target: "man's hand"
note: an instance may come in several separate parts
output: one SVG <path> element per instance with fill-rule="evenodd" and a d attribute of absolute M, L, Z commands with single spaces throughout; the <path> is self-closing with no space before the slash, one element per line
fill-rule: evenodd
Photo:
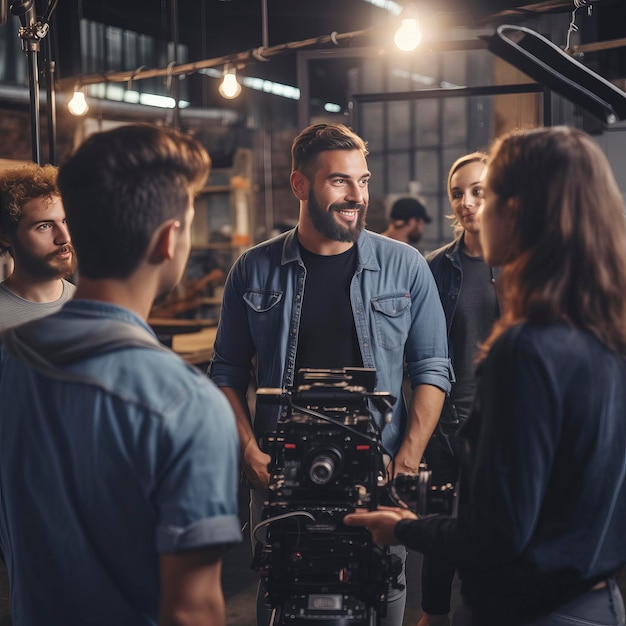
<path fill-rule="evenodd" d="M 427 384 L 421 384 L 414 388 L 409 406 L 408 419 L 407 425 L 402 443 L 396 455 L 392 467 L 394 475 L 401 474 L 418 474 L 421 461 L 426 447 L 440 416 L 445 396 L 444 392 L 437 387 Z"/>
<path fill-rule="evenodd" d="M 261 451 L 254 439 L 250 439 L 243 452 L 241 462 L 246 475 L 252 485 L 257 489 L 265 491 L 269 488 L 269 476 L 268 465 L 271 460 L 269 455 Z"/>
<path fill-rule="evenodd" d="M 405 439 L 393 461 L 389 466 L 390 479 L 400 474 L 417 475 L 419 472 L 419 468 L 423 451 L 420 445 L 413 449 Z M 393 476 L 390 474 L 393 470 Z"/>
<path fill-rule="evenodd" d="M 418 516 L 410 510 L 391 507 L 381 507 L 375 511 L 360 511 L 346 515 L 343 521 L 348 526 L 359 526 L 364 527 L 371 532 L 375 543 L 382 545 L 396 545 L 399 543 L 395 535 L 395 528 L 397 523 L 403 519 L 408 519 L 417 520 Z"/>
<path fill-rule="evenodd" d="M 230 387 L 223 387 L 222 391 L 229 401 L 235 414 L 241 449 L 241 465 L 247 477 L 254 488 L 265 491 L 269 485 L 269 478 L 268 465 L 271 460 L 269 455 L 261 451 L 257 443 L 252 427 L 247 402 L 245 396 L 240 390 Z"/>

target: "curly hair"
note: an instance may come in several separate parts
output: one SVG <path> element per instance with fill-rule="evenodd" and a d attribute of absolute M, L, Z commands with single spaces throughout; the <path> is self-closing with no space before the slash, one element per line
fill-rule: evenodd
<path fill-rule="evenodd" d="M 57 185 L 58 168 L 51 165 L 41 166 L 34 163 L 29 163 L 24 165 L 7 169 L 0 172 L 0 232 L 10 235 L 14 234 L 23 215 L 24 206 L 29 202 L 37 198 L 59 196 L 60 192 Z M 11 250 L 0 242 L 0 256 Z"/>

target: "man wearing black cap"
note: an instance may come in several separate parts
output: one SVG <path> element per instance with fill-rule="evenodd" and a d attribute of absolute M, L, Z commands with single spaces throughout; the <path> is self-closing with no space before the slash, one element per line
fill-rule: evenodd
<path fill-rule="evenodd" d="M 395 201 L 391 208 L 390 217 L 390 222 L 386 230 L 382 234 L 391 238 L 411 245 L 415 245 L 421 240 L 426 223 L 431 223 L 432 219 L 428 214 L 425 207 L 414 197 L 402 197 Z"/>

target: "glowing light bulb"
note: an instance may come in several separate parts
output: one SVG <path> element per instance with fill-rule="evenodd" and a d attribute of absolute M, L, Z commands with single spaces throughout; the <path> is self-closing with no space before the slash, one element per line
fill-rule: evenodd
<path fill-rule="evenodd" d="M 85 95 L 82 91 L 76 90 L 68 103 L 68 109 L 71 114 L 77 116 L 81 116 L 85 115 L 89 111 L 89 107 L 86 100 Z"/>
<path fill-rule="evenodd" d="M 236 78 L 236 74 L 232 71 L 228 71 L 224 73 L 223 80 L 219 87 L 219 92 L 224 98 L 231 99 L 236 98 L 241 92 L 242 87 L 238 82 Z"/>
<path fill-rule="evenodd" d="M 422 39 L 422 33 L 419 27 L 418 20 L 414 18 L 407 18 L 402 20 L 402 24 L 395 33 L 394 40 L 397 47 L 401 50 L 408 52 L 416 49 Z"/>

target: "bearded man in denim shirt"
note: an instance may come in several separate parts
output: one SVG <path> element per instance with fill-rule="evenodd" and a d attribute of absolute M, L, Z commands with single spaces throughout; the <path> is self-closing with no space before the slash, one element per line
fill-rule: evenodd
<path fill-rule="evenodd" d="M 377 391 L 389 391 L 396 399 L 390 424 L 383 424 L 383 415 L 374 411 L 374 418 L 382 430 L 382 444 L 393 460 L 389 473 L 416 474 L 426 445 L 439 417 L 445 394 L 449 391 L 451 370 L 448 358 L 445 320 L 433 277 L 422 255 L 410 246 L 364 230 L 368 201 L 367 145 L 359 136 L 342 124 L 317 124 L 304 129 L 292 144 L 291 189 L 301 205 L 298 227 L 246 251 L 233 266 L 226 284 L 210 376 L 229 398 L 236 416 L 240 438 L 243 469 L 252 485 L 252 521 L 259 520 L 269 477 L 265 435 L 275 429 L 279 415 L 287 409 L 276 405 L 257 404 L 253 423 L 246 398 L 255 356 L 258 387 L 291 388 L 300 368 L 375 367 Z M 404 590 L 390 590 L 385 626 L 401 626 L 405 601 Z M 413 392 L 407 408 L 402 398 L 403 367 L 405 361 Z M 259 626 L 270 621 L 267 612 L 259 605 L 257 619 Z"/>

